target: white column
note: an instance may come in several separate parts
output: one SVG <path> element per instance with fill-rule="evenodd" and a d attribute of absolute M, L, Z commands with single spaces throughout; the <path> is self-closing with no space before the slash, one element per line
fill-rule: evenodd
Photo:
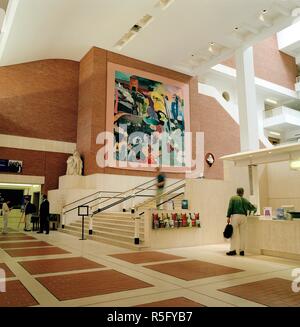
<path fill-rule="evenodd" d="M 240 137 L 241 151 L 254 151 L 259 149 L 259 132 L 258 109 L 257 99 L 256 94 L 255 75 L 253 55 L 253 48 L 251 47 L 245 49 L 242 48 L 236 51 L 237 88 L 238 94 L 239 119 L 240 123 Z M 250 201 L 258 206 L 258 215 L 260 212 L 260 198 L 259 185 L 258 166 L 249 166 Z"/>
<path fill-rule="evenodd" d="M 259 181 L 259 177 L 258 166 L 254 165 L 252 165 L 248 167 L 249 178 L 250 190 L 250 197 L 249 199 L 251 203 L 257 206 L 257 213 L 259 216 L 261 212 L 260 201 L 260 194 Z"/>
<path fill-rule="evenodd" d="M 259 149 L 258 117 L 257 108 L 255 77 L 253 57 L 253 48 L 251 47 L 245 49 L 240 49 L 236 51 L 236 59 L 237 81 L 239 115 L 240 125 L 240 136 L 241 152 L 255 150 Z"/>

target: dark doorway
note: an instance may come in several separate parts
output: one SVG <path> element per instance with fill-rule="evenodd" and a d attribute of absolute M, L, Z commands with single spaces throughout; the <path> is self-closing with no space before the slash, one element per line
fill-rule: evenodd
<path fill-rule="evenodd" d="M 40 199 L 40 192 L 34 192 L 33 195 L 33 204 L 35 205 L 36 209 L 35 215 L 36 214 L 37 214 L 39 209 Z"/>
<path fill-rule="evenodd" d="M 5 189 L 0 189 L 1 199 L 2 197 L 4 201 L 9 201 L 11 202 L 11 206 L 15 209 L 17 209 L 21 208 L 23 198 L 24 190 Z"/>

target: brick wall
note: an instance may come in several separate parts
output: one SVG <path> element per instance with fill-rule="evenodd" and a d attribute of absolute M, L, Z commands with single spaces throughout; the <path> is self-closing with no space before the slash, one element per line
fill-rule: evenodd
<path fill-rule="evenodd" d="M 10 66 L 0 67 L 0 133 L 5 134 L 55 140 L 59 141 L 76 142 L 77 128 L 78 92 L 79 63 L 67 60 L 44 60 L 35 62 L 28 63 Z"/>
<path fill-rule="evenodd" d="M 267 39 L 259 43 L 254 46 L 254 59 L 255 73 L 257 77 L 293 90 L 295 89 L 295 85 L 297 73 L 296 59 L 278 50 L 277 38 L 275 34 L 274 36 Z M 235 59 L 233 57 L 221 63 L 235 69 Z"/>
<path fill-rule="evenodd" d="M 239 127 L 216 101 L 209 97 L 199 95 L 197 81 L 189 76 L 164 68 L 150 64 L 97 48 L 93 48 L 83 59 L 80 64 L 79 108 L 78 117 L 78 132 L 77 143 L 79 151 L 83 154 L 85 165 L 85 174 L 102 173 L 112 173 L 114 174 L 148 176 L 153 174 L 145 172 L 107 168 L 103 169 L 96 166 L 96 154 L 100 146 L 96 146 L 96 136 L 101 132 L 105 130 L 106 112 L 106 89 L 107 63 L 110 62 L 152 73 L 168 78 L 190 84 L 191 132 L 205 131 L 205 151 L 214 153 L 216 158 L 226 154 L 234 153 L 239 151 Z M 217 160 L 216 164 L 211 168 L 206 167 L 205 174 L 207 178 L 219 179 L 223 178 L 223 166 L 221 161 Z M 169 174 L 170 177 L 178 177 L 178 174 L 173 175 Z"/>
<path fill-rule="evenodd" d="M 45 176 L 45 183 L 43 188 L 43 192 L 58 188 L 58 177 L 64 175 L 66 171 L 66 162 L 69 155 L 61 153 L 57 153 L 40 151 L 26 150 L 0 147 L 0 154 L 1 159 L 19 160 L 23 161 L 23 170 L 21 174 L 31 176 Z"/>

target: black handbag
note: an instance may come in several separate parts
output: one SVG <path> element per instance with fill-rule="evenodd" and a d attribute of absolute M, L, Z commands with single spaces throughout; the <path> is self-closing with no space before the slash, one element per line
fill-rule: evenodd
<path fill-rule="evenodd" d="M 228 223 L 225 228 L 225 229 L 223 233 L 224 238 L 229 239 L 232 237 L 233 231 L 233 227 L 232 225 Z"/>

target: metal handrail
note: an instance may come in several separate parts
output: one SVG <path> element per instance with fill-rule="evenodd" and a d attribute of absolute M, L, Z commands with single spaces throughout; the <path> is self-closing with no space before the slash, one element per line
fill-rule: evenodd
<path fill-rule="evenodd" d="M 128 190 L 130 191 L 123 192 L 120 196 L 119 194 L 120 198 L 123 194 L 123 200 L 117 201 L 111 204 L 104 207 L 105 208 L 100 208 L 95 211 L 94 211 L 92 215 L 96 214 L 103 211 L 113 207 L 136 196 L 138 196 L 138 194 L 146 190 L 148 190 L 157 183 L 156 178 L 154 179 L 149 181 L 149 182 L 142 184 L 135 188 Z M 148 183 L 156 181 L 155 182 L 155 183 L 145 188 L 140 187 L 148 184 Z M 133 193 L 131 192 L 135 190 L 139 190 L 139 191 L 134 193 L 134 195 L 131 194 L 127 196 L 124 196 L 128 193 Z M 104 203 L 105 202 L 109 201 L 109 199 L 97 204 L 99 205 Z"/>
<path fill-rule="evenodd" d="M 169 201 L 174 199 L 184 194 L 184 192 L 180 192 L 182 193 L 179 193 L 170 198 L 169 198 L 163 202 L 159 203 L 158 206 L 160 206 L 168 202 Z M 139 216 L 141 216 L 146 212 L 142 211 L 144 212 L 139 213 Z"/>
<path fill-rule="evenodd" d="M 112 191 L 105 191 L 99 190 L 101 191 L 98 191 L 94 193 L 87 196 L 81 198 L 69 203 L 64 205 L 63 208 L 64 209 L 66 207 L 71 205 L 75 203 L 83 200 L 98 194 L 101 193 L 116 193 L 116 194 L 120 192 Z"/>
<path fill-rule="evenodd" d="M 144 206 L 156 200 L 157 199 L 163 198 L 163 197 L 181 189 L 181 188 L 185 187 L 186 183 L 185 184 L 185 179 L 182 179 L 166 187 L 169 188 L 179 183 L 184 183 L 176 188 L 163 193 L 163 194 L 158 195 L 154 196 L 151 200 L 148 200 L 142 203 L 135 206 L 135 211 Z"/>
<path fill-rule="evenodd" d="M 98 194 L 102 193 L 113 194 L 117 194 L 121 192 L 111 191 L 107 191 L 99 190 L 99 191 L 89 195 L 81 198 L 69 203 L 64 205 L 63 208 L 63 209 L 73 204 L 89 198 Z"/>
<path fill-rule="evenodd" d="M 136 189 L 148 184 L 148 183 L 152 182 L 157 179 L 156 178 L 141 184 L 131 189 L 124 192 L 117 192 L 103 191 L 99 191 L 90 195 L 77 200 L 71 203 L 64 206 L 63 205 L 63 209 L 70 205 L 71 204 L 77 203 L 83 200 L 93 196 L 97 194 L 106 193 L 115 193 L 116 195 L 110 198 L 105 198 L 107 199 L 97 204 L 97 206 L 102 204 L 105 202 L 110 201 L 108 200 L 118 197 L 116 196 L 120 197 L 124 194 L 131 192 Z M 100 196 L 96 198 L 86 202 L 81 205 L 86 205 L 103 198 L 104 197 Z M 79 207 L 77 206 L 71 209 L 67 209 L 69 210 L 62 212 L 65 214 L 77 209 Z M 96 205 L 92 206 L 90 207 L 95 207 Z M 152 184 L 151 187 L 153 186 Z"/>

